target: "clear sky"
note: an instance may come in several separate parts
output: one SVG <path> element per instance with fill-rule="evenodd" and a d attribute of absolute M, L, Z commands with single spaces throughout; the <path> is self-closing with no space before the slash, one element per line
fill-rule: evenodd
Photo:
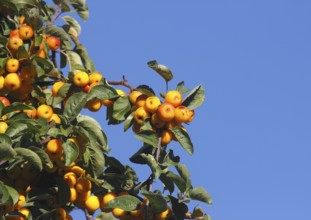
<path fill-rule="evenodd" d="M 163 80 L 146 65 L 147 61 L 154 59 L 170 67 L 175 76 L 170 85 L 170 89 L 174 89 L 177 83 L 184 80 L 186 87 L 193 88 L 201 83 L 206 90 L 206 100 L 196 113 L 196 118 L 187 129 L 191 136 L 196 151 L 191 158 L 177 144 L 173 144 L 182 158 L 181 162 L 186 164 L 190 171 L 194 186 L 204 186 L 212 196 L 214 205 L 210 206 L 197 202 L 191 202 L 191 206 L 200 205 L 216 220 L 257 220 L 268 219 L 275 220 L 310 219 L 311 195 L 311 101 L 311 40 L 311 0 L 263 0 L 259 1 L 243 0 L 206 0 L 184 1 L 179 0 L 137 1 L 116 1 L 88 1 L 90 12 L 90 19 L 82 24 L 81 42 L 88 48 L 89 54 L 95 63 L 97 70 L 110 80 L 121 80 L 123 73 L 133 86 L 144 84 L 150 85 L 158 93 L 166 89 Z M 122 162 L 130 164 L 127 158 L 135 152 L 142 144 L 134 138 L 131 131 L 124 134 L 122 126 L 108 126 L 105 120 L 105 112 L 104 108 L 93 115 L 101 124 L 108 136 L 112 155 L 120 158 Z M 149 170 L 140 166 L 134 166 L 142 178 Z M 80 213 L 74 212 L 75 219 L 85 219 Z"/>

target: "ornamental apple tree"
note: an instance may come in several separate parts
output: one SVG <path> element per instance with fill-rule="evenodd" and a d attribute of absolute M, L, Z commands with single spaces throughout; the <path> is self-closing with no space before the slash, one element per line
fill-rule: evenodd
<path fill-rule="evenodd" d="M 199 206 L 189 211 L 188 204 L 194 199 L 211 205 L 211 197 L 205 189 L 191 184 L 190 173 L 170 146 L 172 141 L 178 142 L 185 151 L 192 155 L 194 148 L 186 129 L 187 125 L 195 118 L 195 109 L 201 105 L 204 99 L 204 87 L 200 85 L 191 90 L 184 88 L 184 82 L 179 83 L 174 90 L 160 92 L 158 96 L 151 87 L 143 84 L 135 87 L 129 84 L 124 76 L 120 81 L 107 79 L 95 66 L 79 39 L 81 28 L 76 18 L 87 20 L 89 13 L 85 0 L 55 0 L 49 3 L 42 0 L 2 0 L 0 4 L 0 218 L 25 220 L 40 219 L 72 219 L 71 212 L 77 209 L 84 210 L 86 219 L 157 219 L 211 219 Z M 102 108 L 106 108 L 106 122 L 110 125 L 122 125 L 124 132 L 131 132 L 141 143 L 134 155 L 128 155 L 129 162 L 150 167 L 150 175 L 145 179 L 140 179 L 133 168 L 121 162 L 109 154 L 108 139 L 97 120 L 80 112 L 84 109 L 95 112 Z M 153 59 L 146 64 L 162 77 L 167 84 L 173 77 L 171 70 Z M 154 180 L 162 183 L 162 188 L 155 188 Z M 124 90 L 114 89 L 118 85 L 124 86 Z"/>

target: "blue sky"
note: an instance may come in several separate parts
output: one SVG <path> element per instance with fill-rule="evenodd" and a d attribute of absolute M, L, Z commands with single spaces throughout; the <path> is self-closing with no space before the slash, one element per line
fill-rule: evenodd
<path fill-rule="evenodd" d="M 160 77 L 147 67 L 146 63 L 153 59 L 170 67 L 175 76 L 170 85 L 170 89 L 174 89 L 177 83 L 184 80 L 186 87 L 193 88 L 201 83 L 206 91 L 206 100 L 196 112 L 196 118 L 187 129 L 191 136 L 196 150 L 191 158 L 176 143 L 172 146 L 182 158 L 181 162 L 187 165 L 190 171 L 194 186 L 204 186 L 213 197 L 214 205 L 208 206 L 194 201 L 191 206 L 200 205 L 216 220 L 231 219 L 235 220 L 280 219 L 284 220 L 301 219 L 308 219 L 311 202 L 311 176 L 310 172 L 311 138 L 310 70 L 311 50 L 310 12 L 311 2 L 306 0 L 269 0 L 255 1 L 239 0 L 231 1 L 227 0 L 217 1 L 198 0 L 194 1 L 160 0 L 158 1 L 88 1 L 90 12 L 90 19 L 82 24 L 81 41 L 87 48 L 98 70 L 109 80 L 121 80 L 123 73 L 133 86 L 144 84 L 151 86 L 158 93 L 165 90 L 165 85 Z M 108 126 L 105 120 L 105 110 L 103 109 L 92 115 L 100 122 L 108 137 L 113 156 L 119 157 L 122 162 L 130 164 L 127 158 L 135 152 L 141 145 L 130 132 L 123 134 L 122 126 Z M 134 166 L 142 177 L 149 171 L 141 166 Z M 80 213 L 74 212 L 75 219 L 85 219 Z"/>

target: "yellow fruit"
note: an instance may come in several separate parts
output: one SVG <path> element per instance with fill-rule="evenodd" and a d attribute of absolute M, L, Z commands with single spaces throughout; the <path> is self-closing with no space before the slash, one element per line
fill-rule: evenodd
<path fill-rule="evenodd" d="M 100 206 L 103 211 L 104 209 L 110 201 L 116 198 L 117 196 L 118 195 L 112 192 L 110 192 L 104 195 L 102 200 L 101 202 L 101 206 Z"/>
<path fill-rule="evenodd" d="M 164 145 L 168 145 L 172 140 L 174 136 L 172 132 L 169 130 L 163 130 L 162 133 L 161 140 L 161 144 Z"/>
<path fill-rule="evenodd" d="M 97 196 L 93 196 L 95 195 L 88 197 L 86 201 L 85 202 L 85 206 L 88 211 L 88 212 L 92 213 L 96 211 L 96 210 L 100 208 L 100 198 Z"/>
<path fill-rule="evenodd" d="M 107 100 L 103 100 L 101 101 L 102 105 L 103 105 L 107 107 L 111 106 L 113 103 L 113 101 L 108 99 Z"/>
<path fill-rule="evenodd" d="M 69 171 L 74 172 L 77 176 L 78 177 L 84 176 L 85 174 L 85 170 L 82 168 L 78 166 L 74 166 L 70 168 Z"/>
<path fill-rule="evenodd" d="M 35 109 L 31 109 L 27 110 L 23 110 L 27 115 L 29 118 L 36 118 L 37 114 L 37 110 Z"/>
<path fill-rule="evenodd" d="M 27 219 L 29 215 L 30 212 L 28 208 L 24 207 L 23 207 L 18 210 L 18 211 L 25 216 L 25 219 Z"/>
<path fill-rule="evenodd" d="M 19 30 L 19 35 L 22 40 L 27 40 L 31 38 L 34 34 L 34 32 L 31 26 L 27 25 L 22 25 Z"/>
<path fill-rule="evenodd" d="M 145 105 L 146 99 L 149 97 L 147 95 L 143 94 L 139 95 L 136 99 L 136 105 L 139 107 L 144 107 Z"/>
<path fill-rule="evenodd" d="M 0 76 L 0 90 L 4 88 L 4 77 L 2 76 Z"/>
<path fill-rule="evenodd" d="M 83 177 L 79 179 L 78 180 L 75 187 L 76 187 L 76 188 L 79 194 L 80 193 L 84 193 L 91 190 L 92 186 L 92 184 L 90 180 L 84 177 Z"/>
<path fill-rule="evenodd" d="M 120 218 L 126 215 L 128 213 L 124 210 L 119 208 L 113 208 L 112 211 L 113 216 L 116 218 Z"/>
<path fill-rule="evenodd" d="M 8 128 L 8 124 L 5 122 L 0 122 L 0 134 L 4 134 Z"/>
<path fill-rule="evenodd" d="M 142 92 L 134 90 L 134 91 L 131 92 L 129 96 L 129 99 L 132 105 L 136 105 L 136 100 L 138 96 L 142 95 Z"/>
<path fill-rule="evenodd" d="M 25 16 L 21 16 L 19 19 L 19 24 L 23 24 L 25 20 Z"/>
<path fill-rule="evenodd" d="M 73 220 L 73 217 L 72 216 L 68 214 L 65 219 L 66 220 Z"/>
<path fill-rule="evenodd" d="M 92 72 L 89 77 L 89 82 L 90 84 L 97 83 L 98 83 L 102 80 L 103 76 L 102 77 L 101 73 L 97 72 Z"/>
<path fill-rule="evenodd" d="M 189 122 L 188 121 L 190 117 L 190 114 L 189 109 L 185 106 L 179 106 L 175 108 L 175 115 L 174 120 L 179 123 Z"/>
<path fill-rule="evenodd" d="M 50 119 L 49 117 L 49 122 L 52 121 L 53 121 L 57 124 L 61 124 L 61 120 L 59 116 L 57 114 L 53 113 L 51 117 Z"/>
<path fill-rule="evenodd" d="M 20 37 L 16 36 L 12 36 L 14 37 L 10 37 L 8 43 L 8 47 L 13 51 L 17 51 L 19 47 L 23 45 L 23 41 Z"/>
<path fill-rule="evenodd" d="M 63 153 L 62 142 L 60 139 L 53 139 L 49 141 L 46 146 L 45 151 L 49 156 L 51 160 L 55 160 L 61 157 Z"/>
<path fill-rule="evenodd" d="M 155 215 L 155 220 L 165 220 L 167 216 L 168 217 L 171 213 L 171 209 L 169 208 L 163 212 L 159 213 Z"/>
<path fill-rule="evenodd" d="M 48 105 L 44 104 L 40 105 L 37 109 L 37 117 L 40 118 L 45 118 L 49 120 L 52 116 L 54 112 L 53 111 L 52 107 Z"/>
<path fill-rule="evenodd" d="M 4 79 L 4 87 L 6 88 L 10 91 L 14 91 L 18 90 L 21 86 L 22 82 L 20 76 L 16 73 L 10 73 L 6 75 Z"/>
<path fill-rule="evenodd" d="M 169 103 L 173 105 L 175 107 L 179 106 L 182 102 L 182 96 L 177 90 L 173 90 L 168 92 L 167 93 L 165 96 L 165 102 Z"/>
<path fill-rule="evenodd" d="M 155 113 L 160 105 L 161 103 L 160 99 L 156 96 L 151 96 L 147 98 L 145 102 L 145 106 L 144 106 L 147 111 L 151 113 Z"/>
<path fill-rule="evenodd" d="M 19 67 L 19 62 L 18 60 L 14 58 L 11 58 L 7 60 L 6 65 L 6 70 L 11 73 L 16 73 L 18 71 Z"/>
<path fill-rule="evenodd" d="M 86 106 L 88 109 L 89 110 L 92 112 L 96 112 L 99 111 L 102 105 L 102 101 L 98 99 L 94 99 L 89 101 L 86 103 Z"/>
<path fill-rule="evenodd" d="M 58 208 L 56 209 L 55 218 L 57 220 L 64 220 L 66 218 L 67 214 L 66 210 L 62 208 Z"/>
<path fill-rule="evenodd" d="M 126 94 L 123 90 L 119 89 L 117 89 L 116 92 L 117 92 L 119 96 L 125 96 Z"/>
<path fill-rule="evenodd" d="M 46 53 L 44 49 L 39 49 L 36 54 L 38 56 L 42 58 L 46 58 Z"/>
<path fill-rule="evenodd" d="M 160 119 L 165 122 L 168 122 L 173 120 L 175 116 L 175 108 L 172 104 L 166 103 L 162 103 L 158 108 L 157 113 Z"/>
<path fill-rule="evenodd" d="M 84 202 L 90 197 L 91 193 L 90 189 L 89 191 L 82 193 L 76 192 L 78 193 L 78 197 L 76 201 L 77 202 L 83 202 L 83 206 L 84 208 L 85 204 Z"/>
<path fill-rule="evenodd" d="M 134 120 L 137 124 L 141 125 L 146 119 L 150 117 L 149 111 L 148 113 L 144 107 L 139 107 L 139 108 L 135 110 L 134 116 Z"/>
<path fill-rule="evenodd" d="M 132 129 L 134 133 L 138 133 L 141 129 L 141 125 L 137 123 L 136 124 L 135 120 L 132 126 Z"/>
<path fill-rule="evenodd" d="M 59 48 L 61 43 L 60 39 L 54 36 L 50 36 L 45 39 L 48 45 L 49 49 L 54 51 L 58 49 Z"/>
<path fill-rule="evenodd" d="M 77 181 L 77 177 L 75 173 L 73 172 L 68 172 L 63 176 L 65 177 L 63 177 L 65 181 L 66 181 L 69 186 L 70 187 L 74 187 L 76 185 Z"/>
<path fill-rule="evenodd" d="M 19 194 L 18 198 L 18 202 L 14 205 L 14 208 L 18 210 L 22 207 L 25 202 L 26 199 L 24 195 L 23 194 Z"/>
<path fill-rule="evenodd" d="M 70 193 L 69 202 L 73 202 L 77 200 L 78 194 L 75 188 L 74 187 L 70 187 Z"/>
<path fill-rule="evenodd" d="M 74 85 L 75 85 L 79 87 L 83 87 L 87 85 L 88 83 L 89 85 L 89 75 L 85 72 L 79 72 L 75 73 L 75 74 L 73 78 L 73 81 Z"/>
<path fill-rule="evenodd" d="M 189 110 L 189 118 L 186 123 L 190 123 L 194 118 L 195 114 L 194 110 Z"/>
<path fill-rule="evenodd" d="M 155 114 L 152 114 L 151 119 L 151 123 L 154 127 L 158 128 L 162 128 L 165 124 L 165 122 L 160 119 L 157 113 L 153 113 Z"/>
<path fill-rule="evenodd" d="M 56 82 L 55 82 L 52 87 L 52 93 L 54 97 L 58 96 L 58 92 L 63 85 L 64 85 L 64 82 L 60 81 Z"/>

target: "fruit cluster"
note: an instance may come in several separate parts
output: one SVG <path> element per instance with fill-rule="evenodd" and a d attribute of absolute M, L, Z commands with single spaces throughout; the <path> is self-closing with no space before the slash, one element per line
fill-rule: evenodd
<path fill-rule="evenodd" d="M 161 137 L 161 145 L 168 145 L 171 141 L 175 139 L 174 135 L 170 129 L 177 126 L 183 128 L 182 123 L 188 123 L 192 121 L 194 117 L 194 111 L 189 109 L 185 106 L 182 105 L 182 96 L 180 92 L 176 90 L 172 90 L 167 92 L 164 98 L 164 102 L 161 101 L 159 97 L 155 96 L 149 96 L 139 91 L 132 91 L 129 96 L 130 101 L 134 108 L 132 108 L 134 112 L 134 123 L 132 128 L 134 132 L 139 132 L 144 124 L 148 118 L 152 126 L 152 129 L 156 131 L 159 137 Z"/>

